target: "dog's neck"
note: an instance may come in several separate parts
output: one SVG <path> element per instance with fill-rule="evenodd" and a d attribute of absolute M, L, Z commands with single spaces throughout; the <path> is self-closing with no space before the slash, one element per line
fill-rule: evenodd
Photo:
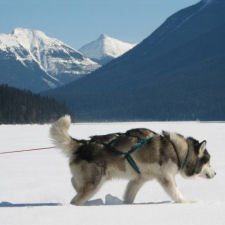
<path fill-rule="evenodd" d="M 163 132 L 164 135 L 171 143 L 172 144 L 177 156 L 178 160 L 178 165 L 179 169 L 183 169 L 185 166 L 188 155 L 188 145 L 184 137 L 183 136 L 176 133 Z"/>

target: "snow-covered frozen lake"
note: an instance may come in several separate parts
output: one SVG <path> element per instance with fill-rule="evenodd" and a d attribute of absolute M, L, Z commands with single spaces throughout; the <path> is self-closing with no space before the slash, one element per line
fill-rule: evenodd
<path fill-rule="evenodd" d="M 211 180 L 206 180 L 201 178 L 186 180 L 177 175 L 177 183 L 180 190 L 187 199 L 196 200 L 196 203 L 188 204 L 174 204 L 158 184 L 154 181 L 148 182 L 139 192 L 133 205 L 122 205 L 121 202 L 124 190 L 127 182 L 123 180 L 114 180 L 106 183 L 100 191 L 93 198 L 92 206 L 82 206 L 84 207 L 71 206 L 69 203 L 75 193 L 70 183 L 70 172 L 68 166 L 68 159 L 57 149 L 9 154 L 0 154 L 0 225 L 37 225 L 108 225 L 127 224 L 132 225 L 155 224 L 177 225 L 216 224 L 221 225 L 225 224 L 225 149 L 224 145 L 225 135 L 225 123 L 172 122 L 131 122 L 125 123 L 73 124 L 70 130 L 70 134 L 76 138 L 87 138 L 91 135 L 125 131 L 131 128 L 142 127 L 148 128 L 158 132 L 162 130 L 175 131 L 187 136 L 192 136 L 200 140 L 207 139 L 207 148 L 211 155 L 211 163 L 217 173 L 216 177 Z M 48 136 L 49 125 L 0 125 L 0 152 L 31 149 L 52 146 Z"/>

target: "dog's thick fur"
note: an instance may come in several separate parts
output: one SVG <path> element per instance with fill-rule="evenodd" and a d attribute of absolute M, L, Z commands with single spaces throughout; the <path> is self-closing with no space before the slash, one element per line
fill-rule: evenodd
<path fill-rule="evenodd" d="M 68 132 L 71 122 L 70 116 L 66 116 L 61 118 L 52 125 L 50 129 L 50 135 L 55 146 L 63 150 L 69 157 L 70 163 L 69 163 L 72 176 L 71 182 L 77 193 L 77 195 L 71 200 L 71 204 L 82 205 L 88 200 L 97 192 L 104 182 L 113 178 L 125 178 L 129 180 L 124 197 L 124 202 L 128 204 L 133 202 L 138 191 L 145 182 L 149 180 L 156 179 L 168 194 L 175 202 L 180 203 L 187 202 L 177 188 L 175 181 L 175 175 L 179 172 L 186 177 L 201 176 L 207 178 L 212 178 L 216 175 L 209 165 L 210 156 L 206 149 L 206 140 L 200 143 L 192 137 L 185 138 L 180 134 L 165 132 L 161 135 L 145 128 L 128 130 L 126 133 L 117 133 L 91 137 L 90 140 L 77 140 L 71 137 Z M 140 174 L 136 172 L 122 155 L 115 151 L 107 144 L 114 140 L 112 144 L 114 148 L 125 153 L 142 140 L 154 136 L 151 140 L 144 144 L 136 151 L 132 153 L 132 157 L 140 169 Z M 180 163 L 186 163 L 181 167 Z"/>

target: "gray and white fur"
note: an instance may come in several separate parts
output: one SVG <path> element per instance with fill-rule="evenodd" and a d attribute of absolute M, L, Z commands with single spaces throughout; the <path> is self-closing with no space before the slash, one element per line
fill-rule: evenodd
<path fill-rule="evenodd" d="M 137 193 L 144 183 L 154 179 L 158 181 L 171 199 L 178 203 L 183 203 L 187 202 L 178 189 L 175 180 L 175 175 L 179 173 L 185 177 L 193 177 L 198 176 L 206 178 L 212 178 L 216 175 L 210 165 L 210 156 L 206 148 L 206 141 L 200 142 L 190 137 L 186 138 L 179 134 L 163 131 L 161 135 L 145 128 L 135 129 L 130 130 L 124 133 L 115 133 L 111 134 L 94 136 L 87 140 L 78 140 L 71 137 L 68 132 L 71 122 L 70 116 L 66 115 L 54 123 L 50 129 L 50 136 L 56 147 L 64 151 L 69 158 L 69 164 L 72 175 L 71 182 L 77 194 L 71 201 L 71 204 L 78 205 L 82 205 L 92 197 L 101 187 L 105 181 L 116 178 L 124 178 L 129 180 L 124 196 L 124 203 L 129 204 L 133 203 Z M 153 137 L 151 140 L 144 144 L 136 151 L 132 153 L 132 157 L 135 161 L 139 168 L 140 174 L 136 172 L 124 157 L 124 156 L 115 151 L 107 144 L 111 142 L 114 149 L 124 152 L 128 151 L 141 140 L 145 139 Z"/>

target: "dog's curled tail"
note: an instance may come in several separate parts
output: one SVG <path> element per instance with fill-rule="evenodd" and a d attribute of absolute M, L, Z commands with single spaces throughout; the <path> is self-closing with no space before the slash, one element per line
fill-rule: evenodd
<path fill-rule="evenodd" d="M 71 118 L 69 115 L 65 115 L 65 116 L 60 118 L 60 119 L 53 123 L 50 129 L 50 138 L 51 138 L 54 145 L 58 148 L 64 151 L 65 154 L 69 156 L 72 154 L 73 150 L 77 149 L 76 148 L 76 143 L 75 139 L 71 138 L 71 137 L 68 132 L 68 130 L 71 124 Z"/>

